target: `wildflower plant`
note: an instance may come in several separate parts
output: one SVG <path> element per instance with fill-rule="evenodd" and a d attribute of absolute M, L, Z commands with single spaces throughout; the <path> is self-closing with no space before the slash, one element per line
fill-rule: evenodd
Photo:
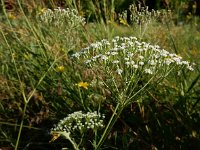
<path fill-rule="evenodd" d="M 118 93 L 122 93 L 126 95 L 126 101 L 124 101 L 125 104 L 131 102 L 134 94 L 138 91 L 139 82 L 144 85 L 149 84 L 150 79 L 158 83 L 162 79 L 166 77 L 171 71 L 176 70 L 178 73 L 180 69 L 185 69 L 193 71 L 192 65 L 187 61 L 182 60 L 182 57 L 175 54 L 170 53 L 156 45 L 152 45 L 148 43 L 138 41 L 136 37 L 118 37 L 118 36 L 109 41 L 104 39 L 99 42 L 93 43 L 79 52 L 74 53 L 71 57 L 81 64 L 82 64 L 86 67 L 91 68 L 92 70 L 100 75 L 104 75 L 106 77 L 99 76 L 108 89 L 113 90 Z"/>
<path fill-rule="evenodd" d="M 74 147 L 74 149 L 79 149 L 79 146 L 83 143 L 81 143 L 84 137 L 88 130 L 92 130 L 96 135 L 98 129 L 100 129 L 104 127 L 103 120 L 106 117 L 96 112 L 97 111 L 84 113 L 82 111 L 78 111 L 71 114 L 70 114 L 65 118 L 61 120 L 60 121 L 55 127 L 51 129 L 51 133 L 54 135 L 53 140 L 57 139 L 59 136 L 63 136 L 71 142 Z M 76 144 L 75 137 L 76 139 L 79 138 L 74 136 L 80 135 L 79 142 L 79 144 Z"/>
<path fill-rule="evenodd" d="M 52 40 L 53 38 L 52 44 L 55 44 L 55 42 L 60 43 L 62 49 L 63 48 L 68 49 L 69 51 L 75 48 L 75 45 L 79 45 L 77 44 L 80 43 L 81 38 L 80 37 L 83 30 L 83 26 L 85 25 L 85 18 L 79 15 L 78 11 L 75 9 L 66 8 L 66 9 L 58 7 L 59 8 L 52 9 L 48 9 L 44 8 L 37 16 L 38 23 L 45 38 L 49 37 L 50 34 L 50 38 L 48 38 L 48 40 Z"/>
<path fill-rule="evenodd" d="M 176 73 L 176 75 L 180 75 L 180 71 L 184 69 L 186 70 L 193 71 L 193 67 L 188 61 L 184 61 L 181 56 L 171 53 L 161 48 L 157 45 L 152 45 L 148 43 L 139 41 L 136 37 L 121 37 L 117 36 L 110 41 L 104 39 L 99 42 L 93 43 L 79 52 L 74 53 L 71 57 L 77 64 L 90 69 L 98 76 L 95 80 L 101 81 L 105 86 L 111 93 L 115 109 L 111 118 L 103 135 L 98 144 L 97 149 L 101 145 L 110 129 L 117 119 L 124 108 L 132 103 L 137 101 L 139 94 L 144 94 L 146 89 L 158 84 L 171 73 Z"/>
<path fill-rule="evenodd" d="M 145 32 L 147 29 L 151 24 L 159 21 L 160 22 L 164 22 L 168 21 L 172 18 L 172 14 L 171 10 L 153 10 L 155 9 L 149 10 L 148 6 L 143 7 L 139 4 L 137 7 L 135 4 L 129 5 L 130 19 L 129 23 L 135 26 L 139 25 L 139 34 L 141 39 L 145 33 Z M 123 25 L 128 25 L 127 20 L 128 16 L 127 9 L 120 14 L 119 15 L 119 19 L 120 23 L 125 24 Z"/>
<path fill-rule="evenodd" d="M 45 25 L 49 26 L 58 27 L 56 28 L 65 27 L 67 26 L 69 28 L 65 28 L 64 32 L 68 32 L 67 31 L 72 29 L 79 28 L 80 26 L 85 24 L 85 19 L 82 17 L 78 15 L 78 11 L 75 9 L 68 9 L 70 8 L 65 9 L 59 8 L 57 8 L 52 10 L 50 9 L 43 9 L 39 15 L 38 17 L 40 21 L 44 23 Z M 63 30 L 62 31 L 63 33 Z"/>
<path fill-rule="evenodd" d="M 141 7 L 140 3 L 138 6 L 137 6 L 133 4 L 129 6 L 129 9 L 131 13 L 130 19 L 132 23 L 142 24 L 146 24 L 150 23 L 154 20 L 163 19 L 167 19 L 171 18 L 171 11 L 169 10 L 153 10 L 155 9 L 149 10 L 148 6 L 144 7 Z"/>

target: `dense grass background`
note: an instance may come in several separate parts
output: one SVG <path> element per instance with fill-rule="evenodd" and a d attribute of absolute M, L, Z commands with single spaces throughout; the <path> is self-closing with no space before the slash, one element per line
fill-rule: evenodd
<path fill-rule="evenodd" d="M 60 149 L 66 147 L 73 148 L 67 140 L 60 138 L 50 143 L 48 142 L 53 138 L 49 131 L 59 120 L 76 111 L 90 111 L 101 110 L 101 113 L 106 115 L 105 124 L 109 122 L 109 118 L 113 113 L 115 106 L 112 92 L 103 85 L 92 88 L 88 90 L 77 88 L 77 84 L 81 81 L 90 82 L 94 76 L 92 70 L 84 70 L 70 59 L 70 55 L 84 48 L 91 43 L 105 38 L 110 40 L 116 36 L 135 36 L 142 40 L 159 46 L 169 51 L 180 55 L 185 59 L 195 63 L 194 72 L 188 72 L 182 69 L 182 76 L 170 75 L 163 82 L 146 90 L 146 94 L 142 95 L 137 101 L 124 109 L 108 136 L 102 147 L 108 149 L 200 149 L 200 84 L 199 80 L 200 76 L 200 21 L 198 16 L 199 10 L 199 1 L 177 1 L 173 0 L 165 1 L 158 0 L 149 8 L 159 9 L 163 8 L 168 9 L 172 9 L 171 13 L 155 17 L 148 18 L 147 14 L 143 15 L 142 19 L 148 19 L 149 22 L 136 23 L 130 17 L 131 11 L 127 11 L 132 1 L 115 0 L 107 1 L 106 0 L 60 1 L 8 1 L 1 0 L 0 39 L 0 148 L 11 149 Z M 39 15 L 43 13 L 46 8 L 57 8 L 58 6 L 64 8 L 73 8 L 77 10 L 80 16 L 86 18 L 84 25 L 76 20 L 75 25 L 66 23 L 55 27 L 51 24 L 46 24 L 40 20 Z M 94 135 L 89 131 L 82 144 L 87 149 L 92 149 L 92 145 L 89 141 L 93 141 Z M 143 6 L 148 5 L 148 1 L 134 1 L 135 4 Z M 84 106 L 81 100 L 85 101 Z"/>

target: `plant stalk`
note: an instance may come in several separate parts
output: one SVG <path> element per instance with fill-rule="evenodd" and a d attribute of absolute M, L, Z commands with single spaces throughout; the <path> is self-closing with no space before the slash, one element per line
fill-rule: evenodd
<path fill-rule="evenodd" d="M 118 103 L 108 123 L 105 130 L 104 131 L 101 137 L 101 138 L 98 143 L 96 147 L 95 146 L 95 150 L 100 150 L 100 146 L 101 147 L 103 143 L 106 139 L 108 136 L 108 135 L 112 129 L 115 123 L 120 115 L 124 108 L 121 104 L 121 103 L 118 102 Z"/>
<path fill-rule="evenodd" d="M 25 103 L 22 116 L 22 120 L 21 121 L 19 130 L 16 143 L 15 145 L 15 149 L 13 150 L 17 150 L 18 148 L 19 143 L 21 135 L 22 129 L 23 127 L 25 114 L 27 106 L 28 103 Z"/>

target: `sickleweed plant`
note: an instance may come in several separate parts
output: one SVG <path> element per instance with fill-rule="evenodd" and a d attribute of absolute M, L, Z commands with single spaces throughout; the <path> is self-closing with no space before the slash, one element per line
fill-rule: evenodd
<path fill-rule="evenodd" d="M 73 146 L 73 147 L 75 150 L 79 150 L 81 145 L 82 143 L 83 145 L 84 138 L 88 132 L 89 131 L 91 130 L 95 135 L 95 139 L 96 139 L 97 135 L 97 130 L 102 128 L 104 127 L 103 120 L 106 117 L 96 112 L 97 111 L 84 113 L 81 111 L 77 111 L 73 113 L 68 115 L 67 117 L 61 120 L 58 123 L 55 127 L 51 129 L 51 133 L 53 136 L 52 140 L 50 141 L 53 141 L 60 137 L 61 136 L 69 140 Z M 93 143 L 95 146 L 96 142 L 96 141 L 94 139 Z"/>
<path fill-rule="evenodd" d="M 140 38 L 142 38 L 147 29 L 150 25 L 156 21 L 162 22 L 166 22 L 168 20 L 172 18 L 172 14 L 171 10 L 153 10 L 155 9 L 149 10 L 148 6 L 143 7 L 139 4 L 137 7 L 135 4 L 133 4 L 129 6 L 130 16 L 130 21 L 129 23 L 134 26 L 136 26 L 138 25 L 140 30 L 139 31 Z M 120 14 L 119 15 L 120 22 L 125 25 L 127 25 L 127 10 L 126 10 Z"/>
<path fill-rule="evenodd" d="M 42 9 L 40 13 L 37 14 L 37 18 L 39 27 L 40 27 L 42 32 L 47 40 L 51 42 L 51 44 L 55 44 L 55 41 L 61 45 L 62 45 L 61 48 L 69 49 L 67 50 L 69 51 L 76 48 L 75 46 L 79 45 L 81 40 L 80 36 L 83 32 L 83 27 L 85 24 L 85 18 L 79 15 L 78 11 L 75 9 L 66 8 L 66 9 L 58 7 L 59 8 L 51 9 L 45 9 L 47 8 Z M 54 39 L 53 40 L 53 41 L 50 40 Z"/>
<path fill-rule="evenodd" d="M 97 85 L 100 84 L 104 84 L 106 88 L 110 91 L 111 95 L 111 101 L 107 103 L 112 103 L 113 107 L 113 112 L 107 125 L 97 144 L 93 149 L 99 149 L 108 135 L 116 121 L 124 109 L 125 108 L 138 100 L 141 96 L 145 94 L 146 90 L 150 88 L 160 84 L 166 77 L 172 73 L 177 76 L 181 76 L 181 70 L 187 70 L 192 71 L 194 70 L 191 64 L 187 61 L 182 60 L 182 57 L 175 54 L 169 52 L 161 48 L 157 45 L 152 45 L 148 43 L 139 41 L 136 37 L 121 37 L 117 36 L 110 41 L 104 39 L 99 42 L 93 43 L 89 46 L 83 49 L 79 52 L 74 53 L 71 57 L 75 64 L 83 67 L 82 69 L 90 68 L 96 75 L 91 82 L 92 83 Z"/>
<path fill-rule="evenodd" d="M 79 28 L 80 26 L 85 24 L 85 19 L 82 17 L 78 15 L 78 11 L 75 9 L 68 9 L 70 8 L 63 9 L 58 7 L 58 8 L 52 10 L 50 9 L 45 9 L 45 8 L 39 13 L 38 18 L 44 25 L 53 27 L 65 29 L 61 31 L 63 35 L 64 34 L 67 32 L 68 32 L 73 29 Z M 69 28 L 63 28 L 67 26 Z"/>

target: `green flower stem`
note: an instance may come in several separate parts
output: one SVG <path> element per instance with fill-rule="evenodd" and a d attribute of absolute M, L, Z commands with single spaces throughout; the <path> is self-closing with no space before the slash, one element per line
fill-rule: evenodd
<path fill-rule="evenodd" d="M 157 71 L 154 76 L 152 76 L 146 84 L 132 96 L 129 98 L 128 99 L 125 103 L 126 106 L 132 102 L 131 99 L 132 101 L 132 97 L 133 98 L 143 90 L 144 90 L 147 85 L 151 82 L 157 73 Z M 131 91 L 130 93 L 132 93 Z"/>
<path fill-rule="evenodd" d="M 84 133 L 81 133 L 81 137 L 79 142 L 77 146 L 79 147 L 80 146 L 82 142 L 84 137 Z"/>
<path fill-rule="evenodd" d="M 95 135 L 95 138 L 93 142 L 93 147 L 96 148 L 97 146 L 97 139 L 98 135 L 97 130 L 94 131 Z"/>
<path fill-rule="evenodd" d="M 25 114 L 28 103 L 25 103 L 23 111 L 23 112 L 22 116 L 23 114 L 22 119 L 20 125 L 19 132 L 18 133 L 17 140 L 15 145 L 15 149 L 13 150 L 17 150 L 18 148 L 19 143 L 22 130 L 23 127 Z"/>
<path fill-rule="evenodd" d="M 108 135 L 112 129 L 113 126 L 117 120 L 124 108 L 122 104 L 121 106 L 121 103 L 118 103 L 108 123 L 105 130 L 104 131 L 102 135 L 100 140 L 99 141 L 97 145 L 94 149 L 97 150 L 99 150 L 101 146 L 106 139 Z"/>
<path fill-rule="evenodd" d="M 86 109 L 83 99 L 80 88 L 78 87 L 79 96 L 80 96 L 81 103 L 84 109 L 85 111 Z"/>
<path fill-rule="evenodd" d="M 19 143 L 22 130 L 24 121 L 24 118 L 27 106 L 30 100 L 33 96 L 37 88 L 46 76 L 48 72 L 49 72 L 56 62 L 58 60 L 54 60 L 54 62 L 52 64 L 40 79 L 38 82 L 38 83 L 31 94 L 28 98 L 26 98 L 25 93 L 23 87 L 23 85 L 21 88 L 24 101 L 25 105 L 24 106 L 22 119 L 20 124 L 20 128 L 18 133 L 17 142 L 16 140 L 15 150 L 19 149 L 18 148 Z M 17 72 L 17 69 L 16 70 Z M 22 83 L 21 84 L 22 86 Z"/>
<path fill-rule="evenodd" d="M 77 144 L 70 138 L 67 139 L 71 142 L 71 143 L 73 146 L 75 150 L 79 150 L 79 148 Z"/>

